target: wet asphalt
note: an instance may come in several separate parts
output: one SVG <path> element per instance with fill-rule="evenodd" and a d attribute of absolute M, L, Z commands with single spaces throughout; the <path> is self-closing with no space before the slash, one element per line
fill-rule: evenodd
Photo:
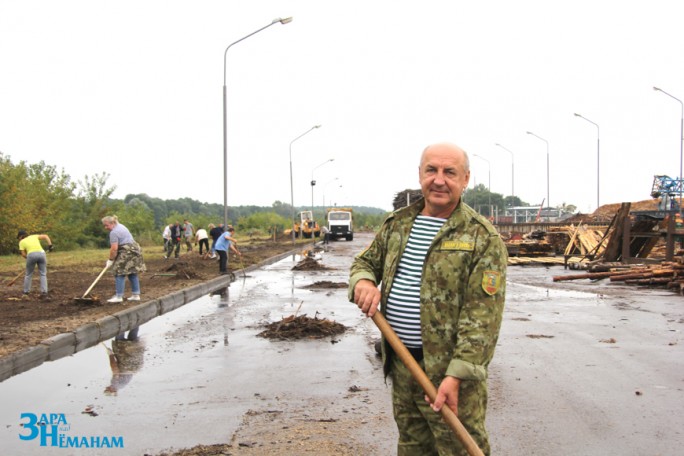
<path fill-rule="evenodd" d="M 320 257 L 326 271 L 292 271 L 300 256 L 289 257 L 242 277 L 239 273 L 227 296 L 207 296 L 143 325 L 138 342 L 105 343 L 58 361 L 50 362 L 0 383 L 0 453 L 10 455 L 149 454 L 201 444 L 228 443 L 247 415 L 259 410 L 287 409 L 289 404 L 318 404 L 306 413 L 319 419 L 334 418 L 350 408 L 344 404 L 350 387 L 359 386 L 366 392 L 361 415 L 386 417 L 360 438 L 374 441 L 367 454 L 394 454 L 395 431 L 391 418 L 390 390 L 382 379 L 380 363 L 371 347 L 379 332 L 346 298 L 346 288 L 310 290 L 305 287 L 319 281 L 347 282 L 350 259 L 370 242 L 371 235 L 357 235 L 353 242 L 336 242 Z M 680 455 L 684 426 L 684 298 L 667 291 L 583 280 L 553 283 L 551 276 L 574 273 L 558 267 L 509 267 L 506 310 L 495 358 L 490 367 L 488 428 L 494 455 Z M 334 320 L 348 327 L 344 335 L 319 340 L 275 341 L 257 337 L 264 325 L 296 313 Z M 31 419 L 43 415 L 57 426 L 56 439 L 123 443 L 125 448 L 56 448 L 49 427 L 33 426 Z M 121 373 L 113 373 L 108 351 L 119 353 Z"/>

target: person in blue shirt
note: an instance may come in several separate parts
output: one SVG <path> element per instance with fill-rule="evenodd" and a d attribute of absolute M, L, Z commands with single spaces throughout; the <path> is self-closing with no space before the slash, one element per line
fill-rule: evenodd
<path fill-rule="evenodd" d="M 228 250 L 233 251 L 236 255 L 241 256 L 241 254 L 235 246 L 236 242 L 233 237 L 235 230 L 231 225 L 224 234 L 222 234 L 217 240 L 215 246 L 215 250 L 219 256 L 219 273 L 222 275 L 228 274 L 227 266 L 228 260 Z"/>

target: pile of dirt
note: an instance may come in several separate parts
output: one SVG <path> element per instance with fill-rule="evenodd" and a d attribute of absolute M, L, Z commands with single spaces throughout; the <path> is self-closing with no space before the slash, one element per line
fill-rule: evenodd
<path fill-rule="evenodd" d="M 306 338 L 311 339 L 318 339 L 343 333 L 346 329 L 345 325 L 326 319 L 318 319 L 318 311 L 313 319 L 308 317 L 304 314 L 300 316 L 291 315 L 282 319 L 281 321 L 271 323 L 264 326 L 268 328 L 257 335 L 269 339 L 288 340 L 293 340 Z"/>
<path fill-rule="evenodd" d="M 592 214 L 586 214 L 578 213 L 562 221 L 565 223 L 571 224 L 586 223 L 604 223 L 608 224 L 615 216 L 622 205 L 622 203 L 614 203 L 612 204 L 607 204 L 599 207 Z M 630 211 L 654 211 L 658 210 L 658 199 L 650 199 L 629 203 L 631 204 Z"/>
<path fill-rule="evenodd" d="M 623 203 L 615 203 L 613 204 L 607 204 L 600 207 L 594 211 L 591 215 L 595 217 L 600 217 L 612 219 L 619 210 Z M 653 211 L 658 210 L 658 199 L 649 199 L 630 203 L 630 211 Z"/>
<path fill-rule="evenodd" d="M 293 270 L 302 271 L 323 270 L 327 270 L 327 267 L 319 263 L 319 261 L 314 258 L 310 257 L 306 257 L 291 269 Z"/>
<path fill-rule="evenodd" d="M 302 287 L 308 289 L 326 289 L 347 288 L 349 284 L 342 282 L 319 281 L 309 285 Z"/>
<path fill-rule="evenodd" d="M 186 261 L 179 261 L 170 265 L 163 270 L 167 272 L 174 271 L 176 273 L 169 276 L 178 279 L 195 279 L 200 277 L 199 273 L 195 271 L 193 265 Z M 159 277 L 163 275 L 157 273 L 155 276 Z"/>

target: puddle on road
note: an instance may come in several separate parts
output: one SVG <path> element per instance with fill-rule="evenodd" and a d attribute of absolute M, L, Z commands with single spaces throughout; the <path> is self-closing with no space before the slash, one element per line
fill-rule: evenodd
<path fill-rule="evenodd" d="M 548 288 L 532 285 L 516 283 L 507 283 L 506 302 L 511 303 L 553 302 L 557 303 L 578 305 L 593 306 L 602 301 L 602 294 L 590 291 L 567 290 L 552 288 Z"/>

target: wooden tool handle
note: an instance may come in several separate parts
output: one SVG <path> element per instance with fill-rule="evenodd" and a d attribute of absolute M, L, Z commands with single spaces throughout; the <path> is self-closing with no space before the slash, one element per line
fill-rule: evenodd
<path fill-rule="evenodd" d="M 380 312 L 376 312 L 372 318 L 374 322 L 393 349 L 394 351 L 408 369 L 413 377 L 420 385 L 431 400 L 434 401 L 437 395 L 436 389 L 418 363 L 407 349 L 391 327 L 385 318 Z M 440 412 L 447 425 L 451 428 L 470 456 L 484 456 L 484 454 L 472 437 L 465 428 L 456 415 L 445 403 Z"/>
<path fill-rule="evenodd" d="M 13 285 L 23 274 L 24 276 L 24 271 L 21 272 L 9 282 L 7 284 L 8 287 Z"/>
<path fill-rule="evenodd" d="M 105 266 L 105 267 L 98 276 L 92 284 L 87 290 L 84 294 L 82 298 L 86 298 L 86 297 L 98 282 L 103 275 L 109 268 L 109 266 Z"/>

